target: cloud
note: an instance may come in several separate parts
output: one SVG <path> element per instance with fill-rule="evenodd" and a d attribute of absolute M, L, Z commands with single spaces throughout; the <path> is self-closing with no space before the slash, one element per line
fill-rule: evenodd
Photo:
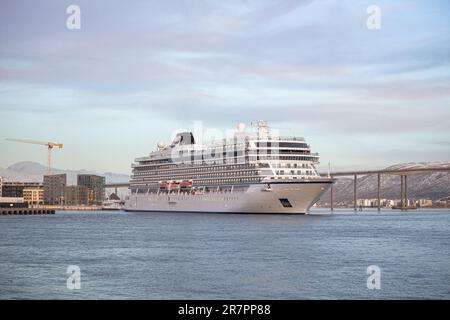
<path fill-rule="evenodd" d="M 383 14 L 381 31 L 370 31 L 365 27 L 366 9 L 370 1 L 241 1 L 174 0 L 170 1 L 76 1 L 82 11 L 82 28 L 78 31 L 68 31 L 65 26 L 67 1 L 19 1 L 2 2 L 0 13 L 0 113 L 8 122 L 22 119 L 24 127 L 33 125 L 36 117 L 43 121 L 70 119 L 70 127 L 82 122 L 103 126 L 106 134 L 115 135 L 108 126 L 122 126 L 119 120 L 127 119 L 127 125 L 142 120 L 140 130 L 146 130 L 144 118 L 148 120 L 155 132 L 168 126 L 202 120 L 209 126 L 230 127 L 236 122 L 265 119 L 277 125 L 314 133 L 321 141 L 329 141 L 331 149 L 338 139 L 364 136 L 366 140 L 378 139 L 388 145 L 398 140 L 408 144 L 410 140 L 433 135 L 433 141 L 449 139 L 450 65 L 450 23 L 446 16 L 448 5 L 445 1 L 417 2 L 379 0 Z M 14 127 L 12 122 L 1 130 Z"/>

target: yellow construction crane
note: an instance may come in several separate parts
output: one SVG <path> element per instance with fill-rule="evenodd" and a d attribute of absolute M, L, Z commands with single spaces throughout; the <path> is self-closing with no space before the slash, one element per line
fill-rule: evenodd
<path fill-rule="evenodd" d="M 51 152 L 54 147 L 61 148 L 63 147 L 63 144 L 51 142 L 46 142 L 38 141 L 23 139 L 14 139 L 8 138 L 5 140 L 16 142 L 26 143 L 33 144 L 42 145 L 47 146 L 48 152 L 48 175 L 51 175 Z"/>

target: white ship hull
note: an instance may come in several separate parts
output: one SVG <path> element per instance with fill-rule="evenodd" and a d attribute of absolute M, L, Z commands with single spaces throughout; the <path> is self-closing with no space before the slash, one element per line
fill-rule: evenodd
<path fill-rule="evenodd" d="M 149 211 L 194 212 L 217 213 L 265 213 L 304 214 L 308 213 L 309 208 L 314 205 L 334 181 L 330 179 L 322 179 L 318 180 L 313 180 L 291 181 L 270 183 L 270 191 L 267 190 L 267 184 L 265 183 L 251 185 L 245 192 L 230 192 L 224 193 L 218 192 L 214 192 L 203 194 L 180 193 L 138 194 L 132 194 L 125 204 L 125 211 Z"/>

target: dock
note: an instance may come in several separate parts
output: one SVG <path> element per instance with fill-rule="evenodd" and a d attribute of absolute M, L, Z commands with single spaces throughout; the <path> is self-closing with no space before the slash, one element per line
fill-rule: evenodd
<path fill-rule="evenodd" d="M 55 210 L 53 209 L 48 209 L 28 208 L 0 208 L 0 215 L 40 215 L 51 214 L 55 214 Z"/>

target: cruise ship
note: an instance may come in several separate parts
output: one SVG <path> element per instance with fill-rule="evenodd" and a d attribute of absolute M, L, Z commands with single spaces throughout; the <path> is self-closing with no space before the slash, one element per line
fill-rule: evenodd
<path fill-rule="evenodd" d="M 306 214 L 333 183 L 333 179 L 320 177 L 316 169 L 320 155 L 311 152 L 309 144 L 302 137 L 285 137 L 271 134 L 267 121 L 254 121 L 249 131 L 243 123 L 239 123 L 232 137 L 226 138 L 206 144 L 197 143 L 191 131 L 178 133 L 171 144 L 166 146 L 161 142 L 157 144 L 157 150 L 144 157 L 136 158 L 132 166 L 132 173 L 130 183 L 130 195 L 126 201 L 124 209 L 130 211 L 237 213 Z"/>

